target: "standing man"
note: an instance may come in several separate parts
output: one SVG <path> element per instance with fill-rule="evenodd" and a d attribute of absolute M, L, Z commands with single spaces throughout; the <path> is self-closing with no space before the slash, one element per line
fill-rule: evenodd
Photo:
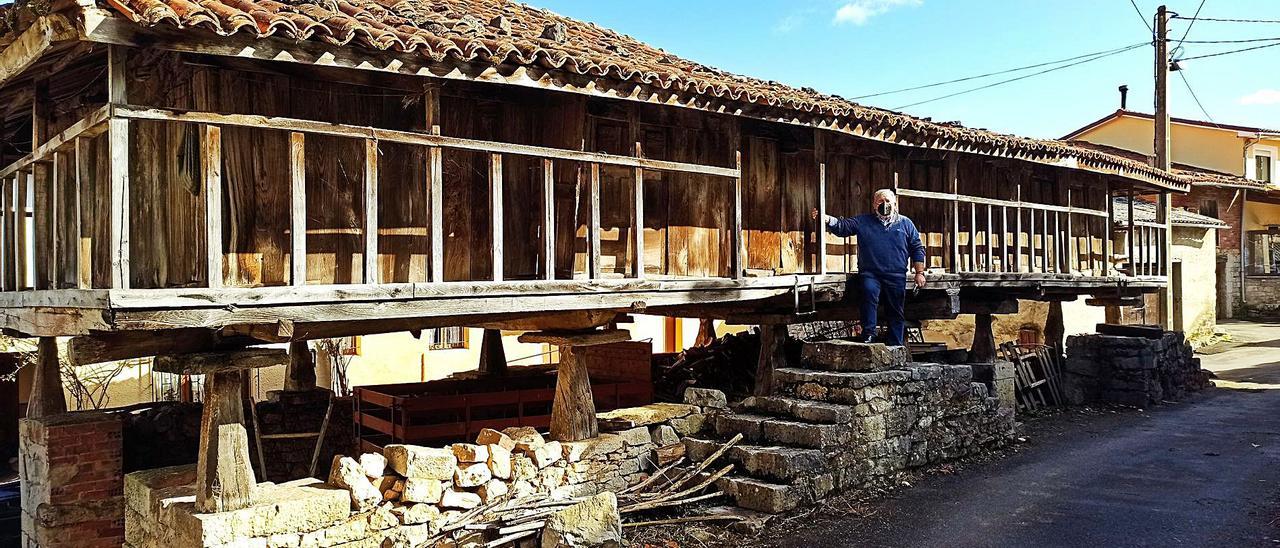
<path fill-rule="evenodd" d="M 904 305 L 906 285 L 904 276 L 908 266 L 908 258 L 914 273 L 914 282 L 917 289 L 925 286 L 925 250 L 916 227 L 910 219 L 898 214 L 896 197 L 890 189 L 882 189 L 875 192 L 873 199 L 873 213 L 843 218 L 838 218 L 827 215 L 824 221 L 827 231 L 841 237 L 858 236 L 858 267 L 862 298 L 860 305 L 861 320 L 864 331 L 861 340 L 871 343 L 876 333 L 878 306 L 883 296 L 888 316 L 888 331 L 885 343 L 892 346 L 904 345 Z M 815 207 L 811 213 L 812 218 L 817 219 L 818 211 Z"/>

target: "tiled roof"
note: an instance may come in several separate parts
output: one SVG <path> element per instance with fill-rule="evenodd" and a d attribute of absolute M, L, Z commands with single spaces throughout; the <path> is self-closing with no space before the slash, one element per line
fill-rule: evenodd
<path fill-rule="evenodd" d="M 927 120 L 891 111 L 863 106 L 837 96 L 730 73 L 678 57 L 613 30 L 519 3 L 502 0 L 198 0 L 103 0 L 125 17 L 141 25 L 206 30 L 221 36 L 246 35 L 321 42 L 332 45 L 415 53 L 437 62 L 476 62 L 560 69 L 585 76 L 646 84 L 664 89 L 787 109 L 837 119 L 870 135 L 891 135 L 911 144 L 1048 158 L 1050 162 L 1073 159 L 1090 166 L 1175 187 L 1183 187 L 1186 181 L 1146 165 L 1054 140 L 1038 140 Z"/>
<path fill-rule="evenodd" d="M 1175 226 L 1214 228 L 1220 229 L 1229 228 L 1228 224 L 1218 219 L 1192 212 L 1182 208 L 1171 208 L 1171 223 Z M 1134 200 L 1134 215 L 1139 222 L 1156 222 L 1156 204 L 1142 200 Z M 1123 197 L 1113 198 L 1113 215 L 1115 222 L 1118 226 L 1124 226 L 1128 224 L 1128 214 L 1127 199 Z"/>
<path fill-rule="evenodd" d="M 1263 191 L 1271 190 L 1265 182 L 1210 169 L 1174 162 L 1172 171 L 1195 186 L 1217 186 L 1241 188 Z M 1080 140 L 1069 141 L 1078 148 L 1088 148 L 1116 156 L 1127 158 L 1135 161 L 1146 162 L 1150 161 L 1150 157 L 1145 154 L 1117 147 Z"/>

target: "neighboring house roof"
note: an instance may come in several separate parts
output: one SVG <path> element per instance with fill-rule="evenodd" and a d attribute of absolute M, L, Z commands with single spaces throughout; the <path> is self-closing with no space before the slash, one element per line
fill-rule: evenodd
<path fill-rule="evenodd" d="M 1266 128 L 1229 124 L 1175 117 L 1170 117 L 1171 122 L 1181 124 L 1230 131 L 1234 133 L 1248 133 L 1266 135 L 1280 136 L 1280 131 Z M 1109 121 L 1123 117 L 1139 118 L 1149 120 L 1154 120 L 1154 115 L 1141 112 L 1119 109 L 1064 136 L 1062 140 L 1075 140 L 1081 135 Z"/>
<path fill-rule="evenodd" d="M 716 98 L 777 107 L 814 115 L 822 125 L 844 126 L 860 135 L 918 146 L 1021 158 L 1070 167 L 1078 167 L 1138 179 L 1185 192 L 1189 184 L 1176 176 L 1144 164 L 1055 140 L 1033 139 L 938 122 L 857 104 L 845 98 L 738 75 L 687 60 L 615 31 L 519 3 L 502 0 L 292 0 L 288 3 L 272 0 L 106 0 L 109 5 L 127 19 L 144 26 L 197 31 L 193 38 L 206 38 L 204 30 L 221 36 L 246 35 L 258 38 L 274 37 L 374 50 L 413 53 L 435 62 L 474 63 L 561 70 L 591 78 L 613 79 Z"/>
<path fill-rule="evenodd" d="M 1173 226 L 1223 229 L 1231 227 L 1226 223 L 1215 218 L 1192 212 L 1182 208 L 1172 208 L 1170 221 Z M 1156 222 L 1156 204 L 1151 202 L 1139 199 L 1134 201 L 1134 215 L 1139 222 Z M 1128 226 L 1128 200 L 1124 197 L 1113 198 L 1112 208 L 1114 221 L 1117 226 Z"/>
<path fill-rule="evenodd" d="M 1204 186 L 1238 188 L 1261 191 L 1273 190 L 1265 182 L 1192 165 L 1174 162 L 1172 166 L 1175 174 L 1187 180 L 1194 186 Z M 1151 158 L 1146 154 L 1117 147 L 1080 140 L 1073 140 L 1072 144 L 1078 147 L 1089 148 L 1117 156 L 1125 157 L 1135 161 L 1149 162 Z"/>

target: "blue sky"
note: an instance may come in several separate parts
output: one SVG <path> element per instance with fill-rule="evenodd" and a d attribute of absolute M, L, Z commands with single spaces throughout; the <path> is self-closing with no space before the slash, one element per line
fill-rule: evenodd
<path fill-rule="evenodd" d="M 1149 31 L 1128 0 L 650 0 L 528 0 L 531 4 L 609 27 L 686 58 L 726 70 L 851 97 L 1115 49 L 1149 40 Z M 986 90 L 904 109 L 911 114 L 1029 136 L 1055 138 L 1118 108 L 1118 84 L 1130 86 L 1129 109 L 1152 111 L 1152 47 L 1142 48 Z M 1280 128 L 1280 46 L 1185 63 L 1185 75 L 1211 117 L 1217 122 Z M 1242 24 L 1202 21 L 1193 26 L 1187 40 L 1231 40 L 1280 37 L 1280 24 Z M 1206 0 L 1201 17 L 1280 19 L 1278 0 Z M 914 92 L 863 99 L 864 104 L 893 108 L 1023 74 L 1014 74 Z M 1206 118 L 1176 74 L 1170 82 L 1172 115 L 1200 119 Z M 1183 58 L 1259 44 L 1185 44 Z M 1169 9 L 1191 17 L 1200 0 L 1168 0 Z M 1136 0 L 1149 22 L 1158 4 L 1151 0 Z M 1174 20 L 1172 37 L 1181 37 L 1188 21 Z"/>

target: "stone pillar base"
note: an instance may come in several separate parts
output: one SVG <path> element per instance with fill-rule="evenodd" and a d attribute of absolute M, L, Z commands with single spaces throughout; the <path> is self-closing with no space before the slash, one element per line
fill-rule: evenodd
<path fill-rule="evenodd" d="M 20 464 L 22 507 L 22 537 L 24 546 L 56 547 L 73 543 L 78 547 L 120 546 L 124 538 L 123 509 L 121 421 L 118 415 L 93 411 L 58 414 L 36 419 L 24 419 L 20 424 Z"/>

